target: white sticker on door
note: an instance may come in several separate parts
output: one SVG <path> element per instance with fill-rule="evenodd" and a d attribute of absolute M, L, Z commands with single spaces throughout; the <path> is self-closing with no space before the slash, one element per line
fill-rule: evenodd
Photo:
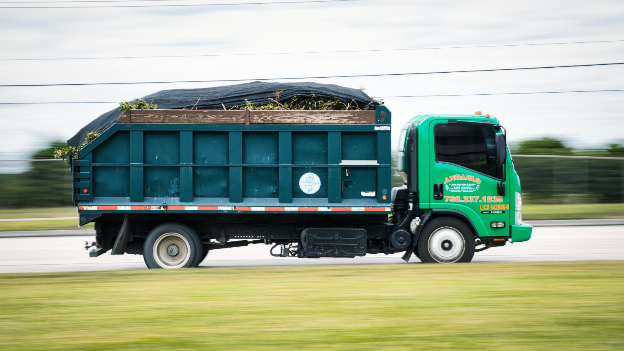
<path fill-rule="evenodd" d="M 444 185 L 446 191 L 452 192 L 474 192 L 478 190 L 481 182 L 480 178 L 469 175 L 461 174 L 457 174 L 445 178 Z"/>

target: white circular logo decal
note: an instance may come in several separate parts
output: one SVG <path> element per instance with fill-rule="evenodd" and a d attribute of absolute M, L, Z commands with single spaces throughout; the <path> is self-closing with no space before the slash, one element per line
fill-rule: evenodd
<path fill-rule="evenodd" d="M 321 184 L 320 178 L 314 173 L 309 172 L 301 176 L 299 183 L 300 188 L 304 193 L 309 194 L 313 194 L 317 192 L 320 188 Z"/>

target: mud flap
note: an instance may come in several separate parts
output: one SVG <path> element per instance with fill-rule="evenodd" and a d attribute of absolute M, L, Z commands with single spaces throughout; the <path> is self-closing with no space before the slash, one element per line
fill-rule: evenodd
<path fill-rule="evenodd" d="M 409 260 L 411 257 L 415 247 L 414 242 L 416 240 L 412 240 L 405 253 L 402 258 L 405 262 L 409 262 Z"/>
<path fill-rule="evenodd" d="M 92 221 L 93 220 L 102 216 L 102 213 L 80 213 L 79 220 L 79 226 L 82 226 Z"/>
<path fill-rule="evenodd" d="M 122 255 L 125 253 L 128 236 L 130 224 L 129 218 L 129 214 L 126 214 L 121 228 L 111 251 L 111 255 Z"/>
<path fill-rule="evenodd" d="M 419 239 L 420 234 L 424 226 L 427 222 L 430 216 L 429 215 L 425 215 L 421 217 L 421 224 L 416 228 L 415 232 L 414 237 L 409 247 L 407 248 L 405 253 L 402 258 L 405 262 L 409 262 L 409 260 L 411 257 L 412 253 L 415 253 L 414 250 Z"/>

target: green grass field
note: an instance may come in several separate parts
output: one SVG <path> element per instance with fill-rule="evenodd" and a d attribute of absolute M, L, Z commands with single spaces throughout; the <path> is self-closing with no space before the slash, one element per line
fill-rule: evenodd
<path fill-rule="evenodd" d="M 624 350 L 624 261 L 596 262 L 519 263 L 481 263 L 446 265 L 396 264 L 389 265 L 228 268 L 211 268 L 169 271 L 160 270 L 0 275 L 0 350 L 308 350 L 416 350 Z"/>
<path fill-rule="evenodd" d="M 78 216 L 76 207 L 69 206 L 71 207 L 62 207 L 40 208 L 29 208 L 7 209 L 0 209 L 0 219 L 8 219 L 31 218 L 48 218 L 71 217 L 76 217 Z"/>
<path fill-rule="evenodd" d="M 78 219 L 64 219 L 62 220 L 31 221 L 25 222 L 0 222 L 0 232 L 7 231 L 26 231 L 49 230 L 78 229 L 93 229 L 93 224 L 88 224 L 83 227 L 78 227 Z"/>
<path fill-rule="evenodd" d="M 76 207 L 55 207 L 53 208 L 35 208 L 13 209 L 0 209 L 0 219 L 42 218 L 51 218 L 74 217 L 78 216 Z M 0 232 L 5 231 L 23 231 L 46 230 L 79 229 L 77 219 L 65 219 L 61 220 L 36 221 L 20 222 L 0 222 Z M 86 229 L 93 229 L 93 224 L 87 224 Z"/>

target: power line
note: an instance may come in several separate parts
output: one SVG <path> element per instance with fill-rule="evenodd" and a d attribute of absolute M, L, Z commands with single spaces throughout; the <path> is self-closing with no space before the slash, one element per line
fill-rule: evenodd
<path fill-rule="evenodd" d="M 356 2 L 362 0 L 304 0 L 302 1 L 286 1 L 264 2 L 229 3 L 191 4 L 168 4 L 146 5 L 112 5 L 90 6 L 2 6 L 0 9 L 62 9 L 107 8 L 136 8 L 159 7 L 188 7 L 211 6 L 233 6 L 256 5 L 292 4 L 315 3 L 326 3 L 349 2 Z"/>
<path fill-rule="evenodd" d="M 381 97 L 385 99 L 390 98 L 412 98 L 435 97 L 450 97 L 473 96 L 482 96 L 505 95 L 524 95 L 547 94 L 554 94 L 577 93 L 586 93 L 609 92 L 624 92 L 624 89 L 606 89 L 602 90 L 583 90 L 561 91 L 553 91 L 531 92 L 516 92 L 494 93 L 484 93 L 462 94 L 446 94 L 424 95 L 411 95 L 393 96 Z"/>
<path fill-rule="evenodd" d="M 63 83 L 41 84 L 0 84 L 0 87 L 40 87 L 63 86 L 85 86 L 108 85 L 130 85 L 153 84 L 193 83 L 237 82 L 254 81 L 294 80 L 311 79 L 346 78 L 367 77 L 401 76 L 420 75 L 446 74 L 459 73 L 478 73 L 502 71 L 510 71 L 533 70 L 547 69 L 570 68 L 587 67 L 606 66 L 623 65 L 624 62 L 616 62 L 614 63 L 604 63 L 565 65 L 530 67 L 510 68 L 467 70 L 444 71 L 424 72 L 398 73 L 374 74 L 350 75 L 317 76 L 299 77 L 265 78 L 235 79 L 201 80 L 177 81 L 128 82 L 111 82 L 89 83 Z"/>
<path fill-rule="evenodd" d="M 511 47 L 534 46 L 561 45 L 584 44 L 624 42 L 624 40 L 609 40 L 587 41 L 560 42 L 542 43 L 503 44 L 497 45 L 482 45 L 460 46 L 436 47 L 408 48 L 386 49 L 350 50 L 316 51 L 290 52 L 256 53 L 213 54 L 187 55 L 165 55 L 143 56 L 121 56 L 99 57 L 71 57 L 49 58 L 10 58 L 0 59 L 0 61 L 43 61 L 66 60 L 95 60 L 118 59 L 134 59 L 157 58 L 180 58 L 203 57 L 251 56 L 288 55 L 313 54 L 348 53 L 379 52 L 392 51 L 409 51 L 432 50 L 458 49 L 481 48 Z"/>
<path fill-rule="evenodd" d="M 10 4 L 17 3 L 21 4 L 28 3 L 40 3 L 44 4 L 57 3 L 107 3 L 130 2 L 159 2 L 163 1 L 167 2 L 186 1 L 194 1 L 192 0 L 81 0 L 71 1 L 66 1 L 0 1 L 0 4 L 8 3 Z"/>
<path fill-rule="evenodd" d="M 413 98 L 436 97 L 450 97 L 473 96 L 483 96 L 506 95 L 524 95 L 547 94 L 583 93 L 613 92 L 624 92 L 624 89 L 607 89 L 603 90 L 584 90 L 562 91 L 529 92 L 516 92 L 494 93 L 457 94 L 447 94 L 425 95 L 412 95 L 390 96 L 379 97 L 384 99 L 393 98 Z M 117 104 L 120 102 L 109 102 L 102 101 L 98 102 L 0 102 L 0 105 L 32 105 L 55 104 Z"/>

